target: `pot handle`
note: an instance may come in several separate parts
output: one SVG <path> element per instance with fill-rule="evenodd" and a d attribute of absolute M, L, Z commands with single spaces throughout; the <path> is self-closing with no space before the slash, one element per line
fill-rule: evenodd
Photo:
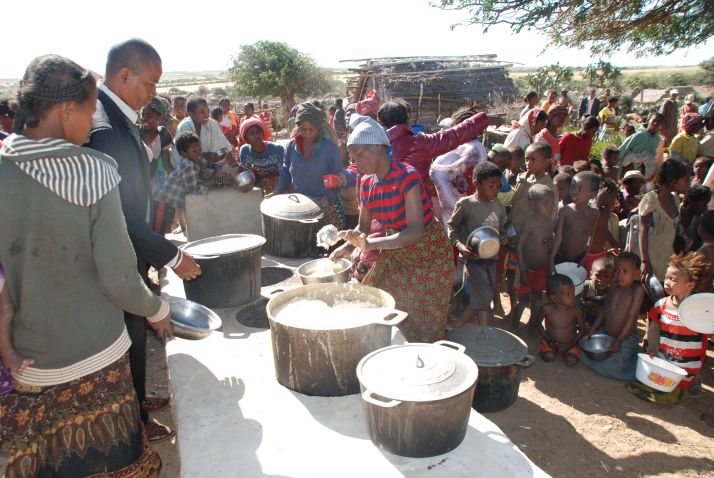
<path fill-rule="evenodd" d="M 294 194 L 289 194 L 287 198 L 297 203 L 300 203 L 300 201 L 298 197 Z"/>
<path fill-rule="evenodd" d="M 527 368 L 533 365 L 535 361 L 535 357 L 532 355 L 528 354 L 525 358 L 519 361 L 514 364 L 523 368 Z"/>
<path fill-rule="evenodd" d="M 461 353 L 465 353 L 466 347 L 460 344 L 450 341 L 444 340 L 440 340 L 436 342 L 434 342 L 434 345 L 439 345 L 454 349 Z"/>
<path fill-rule="evenodd" d="M 374 323 L 379 325 L 392 326 L 397 325 L 407 318 L 408 313 L 396 309 L 389 311 L 389 313 L 380 319 L 376 320 Z"/>
<path fill-rule="evenodd" d="M 362 394 L 363 400 L 371 404 L 384 408 L 391 408 L 396 406 L 402 403 L 401 401 L 397 400 L 390 400 L 386 402 L 376 398 L 373 393 L 373 392 L 369 390 L 365 390 Z"/>
<path fill-rule="evenodd" d="M 307 224 L 313 224 L 318 222 L 320 220 L 318 219 L 302 219 L 304 220 L 299 220 L 300 223 Z"/>

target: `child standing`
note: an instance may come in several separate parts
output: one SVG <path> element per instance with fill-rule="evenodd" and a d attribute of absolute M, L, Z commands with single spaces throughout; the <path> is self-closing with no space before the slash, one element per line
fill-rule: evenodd
<path fill-rule="evenodd" d="M 536 142 L 527 147 L 526 154 L 526 172 L 520 175 L 517 180 L 515 188 L 515 193 L 511 202 L 511 209 L 509 218 L 511 223 L 519 233 L 521 229 L 532 212 L 529 202 L 528 190 L 535 184 L 542 184 L 553 190 L 553 195 L 554 207 L 552 212 L 554 220 L 557 209 L 557 191 L 550 176 L 546 173 L 552 153 L 551 148 L 548 143 L 542 142 Z"/>
<path fill-rule="evenodd" d="M 619 149 L 613 145 L 607 145 L 603 150 L 602 154 L 604 166 L 603 169 L 603 178 L 608 179 L 617 183 L 619 180 L 620 171 L 619 164 Z"/>
<path fill-rule="evenodd" d="M 588 326 L 592 326 L 597 318 L 598 314 L 602 310 L 607 293 L 612 284 L 614 268 L 614 263 L 612 259 L 606 257 L 594 260 L 590 274 L 590 279 L 585 282 L 583 291 L 581 298 L 584 315 L 584 319 Z"/>
<path fill-rule="evenodd" d="M 637 316 L 640 310 L 644 295 L 644 290 L 638 281 L 641 262 L 638 256 L 630 252 L 624 252 L 615 259 L 615 274 L 613 286 L 609 290 L 605 299 L 604 306 L 588 334 L 590 336 L 602 327 L 604 332 L 615 339 L 610 349 L 613 353 L 610 357 L 602 361 L 594 361 L 585 356 L 581 356 L 581 362 L 600 375 L 621 380 L 632 380 L 635 376 L 638 347 L 636 328 Z"/>
<path fill-rule="evenodd" d="M 521 285 L 518 291 L 518 303 L 516 309 L 511 311 L 511 323 L 514 328 L 518 325 L 525 307 L 530 304 L 532 320 L 528 321 L 531 326 L 535 325 L 533 318 L 540 305 L 546 282 L 548 263 L 548 246 L 553 238 L 553 226 L 552 214 L 554 207 L 554 192 L 546 186 L 541 184 L 536 184 L 531 187 L 528 192 L 531 215 L 520 231 L 516 250 L 520 275 L 520 281 Z"/>
<path fill-rule="evenodd" d="M 640 228 L 637 246 L 642 259 L 642 272 L 643 276 L 655 275 L 661 282 L 664 278 L 669 259 L 672 254 L 679 213 L 679 194 L 685 194 L 688 188 L 690 175 L 688 166 L 680 160 L 674 159 L 668 159 L 662 163 L 656 181 L 656 189 L 644 195 L 639 205 Z"/>
<path fill-rule="evenodd" d="M 558 192 L 558 210 L 563 207 L 567 205 L 571 202 L 570 192 L 573 176 L 567 173 L 559 173 L 552 179 Z"/>
<path fill-rule="evenodd" d="M 620 208 L 618 216 L 621 219 L 627 219 L 632 211 L 638 207 L 641 199 L 641 187 L 645 184 L 646 180 L 645 176 L 638 170 L 632 170 L 626 172 L 621 182 L 620 194 L 618 199 Z"/>
<path fill-rule="evenodd" d="M 501 185 L 502 171 L 491 162 L 481 162 L 474 167 L 473 178 L 477 193 L 460 199 L 456 204 L 455 210 L 448 222 L 448 233 L 450 241 L 466 261 L 466 278 L 470 294 L 470 303 L 456 324 L 463 325 L 477 317 L 479 325 L 485 326 L 492 315 L 491 302 L 494 296 L 496 284 L 496 259 L 483 259 L 467 247 L 466 240 L 471 231 L 485 225 L 498 230 L 504 244 L 505 236 L 503 229 L 506 219 L 506 211 L 504 206 L 496 199 Z"/>
<path fill-rule="evenodd" d="M 691 330 L 682 324 L 678 315 L 678 308 L 682 301 L 694 293 L 708 291 L 711 286 L 711 277 L 708 270 L 709 265 L 703 256 L 693 253 L 673 255 L 667 269 L 664 282 L 664 288 L 667 296 L 657 301 L 648 314 L 649 322 L 647 336 L 648 341 L 646 351 L 651 356 L 657 355 L 666 360 L 685 369 L 688 375 L 679 384 L 673 396 L 669 394 L 669 398 L 680 399 L 685 395 L 681 391 L 689 390 L 693 397 L 701 394 L 701 386 L 696 379 L 702 368 L 706 355 L 708 336 Z M 654 393 L 650 396 L 637 395 L 652 401 L 663 401 L 660 393 Z"/>
<path fill-rule="evenodd" d="M 600 126 L 598 119 L 594 116 L 582 117 L 580 130 L 575 133 L 566 133 L 561 136 L 559 143 L 561 156 L 560 165 L 573 165 L 575 161 L 588 159 L 591 151 L 593 139 L 597 133 Z"/>
<path fill-rule="evenodd" d="M 539 347 L 539 356 L 546 362 L 553 362 L 557 356 L 563 357 L 567 366 L 576 366 L 580 356 L 580 350 L 577 344 L 580 338 L 585 332 L 582 311 L 577 305 L 572 280 L 567 276 L 560 274 L 553 274 L 547 280 L 547 291 L 549 299 L 541 308 L 535 321 L 537 329 L 542 337 Z M 546 327 L 542 327 L 544 318 Z"/>
<path fill-rule="evenodd" d="M 703 185 L 708 172 L 711 167 L 714 160 L 711 158 L 705 156 L 701 156 L 695 159 L 693 166 L 694 174 L 691 181 L 691 186 L 699 185 Z"/>
<path fill-rule="evenodd" d="M 555 239 L 550 256 L 550 271 L 554 270 L 554 265 L 566 262 L 573 262 L 577 264 L 583 264 L 590 246 L 599 214 L 598 210 L 589 205 L 589 201 L 594 198 L 598 190 L 600 179 L 592 170 L 576 173 L 571 188 L 572 203 L 559 210 L 555 231 Z"/>
<path fill-rule="evenodd" d="M 202 161 L 202 156 L 200 140 L 196 134 L 191 132 L 183 132 L 176 138 L 175 145 L 181 159 L 176 168 L 172 171 L 163 187 L 158 190 L 155 195 L 155 200 L 166 204 L 183 212 L 185 208 L 185 194 L 194 193 L 206 194 L 207 190 L 206 186 L 199 184 L 200 169 Z M 156 221 L 160 220 L 159 213 Z"/>
<path fill-rule="evenodd" d="M 618 191 L 615 183 L 609 180 L 603 181 L 604 186 L 598 193 L 596 201 L 596 206 L 598 213 L 592 238 L 588 253 L 585 259 L 584 266 L 589 275 L 592 265 L 595 260 L 606 257 L 608 244 L 613 249 L 619 249 L 619 243 L 617 238 L 619 225 L 617 216 L 612 211 L 616 204 Z"/>

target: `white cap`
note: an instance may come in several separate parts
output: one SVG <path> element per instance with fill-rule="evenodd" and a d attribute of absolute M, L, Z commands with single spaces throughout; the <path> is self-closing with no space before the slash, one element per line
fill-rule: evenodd
<path fill-rule="evenodd" d="M 387 134 L 383 127 L 371 118 L 369 117 L 363 117 L 363 119 L 355 126 L 347 141 L 347 146 L 354 145 L 380 145 L 389 146 L 390 144 Z"/>
<path fill-rule="evenodd" d="M 670 91 L 670 95 L 677 94 L 679 94 L 679 91 L 677 89 L 673 88 Z"/>

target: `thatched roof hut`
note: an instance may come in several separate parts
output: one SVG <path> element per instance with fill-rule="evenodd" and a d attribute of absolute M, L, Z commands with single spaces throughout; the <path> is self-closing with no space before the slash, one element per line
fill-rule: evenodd
<path fill-rule="evenodd" d="M 412 117 L 415 122 L 426 125 L 434 125 L 442 118 L 450 116 L 455 110 L 471 101 L 482 107 L 503 101 L 510 102 L 516 97 L 516 91 L 514 85 L 508 74 L 508 69 L 511 65 L 497 60 L 495 55 L 475 55 L 471 56 L 441 57 L 404 57 L 346 60 L 342 62 L 364 62 L 357 68 L 349 70 L 357 74 L 347 79 L 347 94 L 353 102 L 362 99 L 368 90 L 375 88 L 383 99 L 403 98 L 412 105 Z"/>

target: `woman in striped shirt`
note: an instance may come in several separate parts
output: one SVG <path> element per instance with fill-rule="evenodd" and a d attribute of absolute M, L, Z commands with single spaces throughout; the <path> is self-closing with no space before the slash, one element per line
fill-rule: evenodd
<path fill-rule="evenodd" d="M 349 256 L 355 247 L 363 251 L 380 250 L 380 255 L 362 283 L 383 289 L 395 298 L 397 308 L 410 314 L 400 327 L 408 341 L 431 342 L 442 339 L 448 312 L 451 293 L 451 280 L 453 272 L 453 257 L 451 247 L 443 228 L 433 214 L 431 203 L 424 190 L 420 174 L 412 166 L 391 160 L 389 153 L 389 141 L 384 129 L 371 119 L 365 119 L 352 131 L 347 144 L 349 153 L 363 177 L 359 189 L 360 210 L 359 225 L 355 230 L 341 231 L 339 236 L 347 242 L 332 253 L 333 258 Z M 387 228 L 385 237 L 368 238 L 373 218 Z"/>

